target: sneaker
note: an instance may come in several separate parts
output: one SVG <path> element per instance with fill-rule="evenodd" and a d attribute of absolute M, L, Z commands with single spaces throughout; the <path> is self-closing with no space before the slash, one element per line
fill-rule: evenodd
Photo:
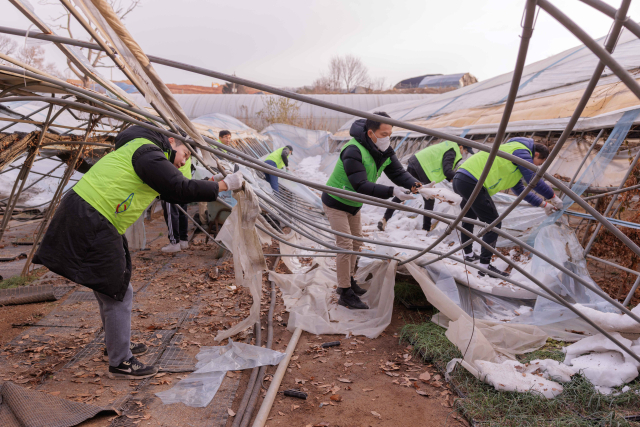
<path fill-rule="evenodd" d="M 181 246 L 179 242 L 178 243 L 172 244 L 171 243 L 161 249 L 162 252 L 169 253 L 180 252 L 181 250 Z"/>
<path fill-rule="evenodd" d="M 181 250 L 185 250 L 189 248 L 189 243 L 190 242 L 181 240 L 179 244 L 181 249 Z"/>
<path fill-rule="evenodd" d="M 338 287 L 335 292 L 339 295 L 343 295 L 341 294 L 346 290 L 344 289 L 349 289 L 353 290 L 355 294 L 359 296 L 364 295 L 367 291 L 359 286 L 353 277 L 351 277 L 351 287 L 349 288 L 342 288 Z"/>
<path fill-rule="evenodd" d="M 145 365 L 137 360 L 133 355 L 129 360 L 125 360 L 118 367 L 109 366 L 108 375 L 110 379 L 139 379 L 153 377 L 158 373 L 158 368 L 150 365 Z"/>
<path fill-rule="evenodd" d="M 492 265 L 491 264 L 485 265 L 486 264 L 481 264 L 481 266 L 487 269 L 491 272 L 496 274 L 498 276 L 509 277 L 509 273 L 502 271 L 499 270 Z M 487 274 L 485 272 L 480 271 L 478 272 L 479 276 L 483 277 Z"/>
<path fill-rule="evenodd" d="M 348 288 L 344 291 L 343 291 L 339 299 L 338 304 L 352 309 L 369 309 L 368 305 L 361 301 L 360 297 L 357 295 L 355 293 L 351 288 Z"/>
<path fill-rule="evenodd" d="M 148 347 L 143 343 L 135 343 L 131 342 L 130 345 L 130 349 L 133 355 L 135 356 L 139 356 L 144 354 L 148 352 Z M 105 348 L 103 352 L 103 360 L 109 362 L 107 349 Z"/>
<path fill-rule="evenodd" d="M 385 231 L 386 225 L 387 225 L 387 221 L 384 217 L 382 220 L 378 222 L 377 227 L 379 230 L 380 231 Z"/>
<path fill-rule="evenodd" d="M 473 252 L 469 255 L 465 254 L 464 259 L 466 262 L 470 262 L 470 263 L 479 261 L 480 260 L 480 256 L 474 252 Z"/>

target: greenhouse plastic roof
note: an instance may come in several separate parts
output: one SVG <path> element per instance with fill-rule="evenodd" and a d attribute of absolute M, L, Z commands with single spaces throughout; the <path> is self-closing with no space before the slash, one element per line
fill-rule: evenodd
<path fill-rule="evenodd" d="M 250 123 L 261 122 L 258 114 L 264 107 L 269 98 L 281 98 L 275 95 L 267 95 L 227 94 L 223 95 L 209 94 L 175 94 L 175 98 L 184 110 L 190 119 L 213 113 L 222 113 Z M 306 96 L 348 107 L 363 110 L 374 110 L 382 105 L 411 100 L 424 100 L 436 96 L 429 94 L 334 94 L 332 95 L 306 95 Z M 316 127 L 333 132 L 354 116 L 309 104 L 293 101 L 299 106 L 298 115 L 305 125 L 311 120 Z M 140 105 L 148 106 L 143 96 L 135 94 L 131 97 Z"/>
<path fill-rule="evenodd" d="M 527 65 L 524 69 L 515 107 L 507 131 L 561 130 L 572 113 L 598 62 L 598 58 L 582 44 L 546 59 Z M 501 116 L 512 78 L 511 72 L 481 82 L 423 100 L 409 101 L 381 106 L 395 119 L 410 121 L 434 129 L 444 129 L 453 134 L 461 134 L 464 129 L 470 134 L 495 132 Z M 613 126 L 626 110 L 637 108 L 639 101 L 609 69 L 605 69 L 596 89 L 575 130 L 582 130 Z M 640 40 L 624 29 L 612 56 L 627 70 L 640 69 Z M 347 122 L 336 137 L 344 137 L 351 124 Z M 606 37 L 602 37 L 596 41 L 602 46 Z"/>

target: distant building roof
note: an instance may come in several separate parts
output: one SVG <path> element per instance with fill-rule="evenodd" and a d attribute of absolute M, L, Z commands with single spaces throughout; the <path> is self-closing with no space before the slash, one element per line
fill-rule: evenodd
<path fill-rule="evenodd" d="M 446 88 L 458 88 L 477 82 L 477 79 L 468 73 L 459 73 L 455 74 L 446 75 L 438 74 L 428 74 L 403 80 L 395 86 L 396 89 L 429 88 L 441 89 Z"/>

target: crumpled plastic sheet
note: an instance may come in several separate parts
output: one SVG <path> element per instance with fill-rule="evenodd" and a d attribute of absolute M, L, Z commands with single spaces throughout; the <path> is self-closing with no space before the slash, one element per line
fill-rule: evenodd
<path fill-rule="evenodd" d="M 255 227 L 255 223 L 260 211 L 257 198 L 250 185 L 245 184 L 244 189 L 233 193 L 238 203 L 233 207 L 231 215 L 225 222 L 216 239 L 232 251 L 233 255 L 236 286 L 249 287 L 253 300 L 248 317 L 227 330 L 221 331 L 216 335 L 215 340 L 219 342 L 234 335 L 255 324 L 259 318 L 262 289 L 262 272 L 267 269 L 265 258 L 263 254 L 260 240 Z"/>
<path fill-rule="evenodd" d="M 193 407 L 206 407 L 216 394 L 227 372 L 231 370 L 242 370 L 267 365 L 277 365 L 285 357 L 284 353 L 247 344 L 230 341 L 226 346 L 214 347 L 202 347 L 196 358 L 198 361 L 196 365 L 196 371 L 180 381 L 170 389 L 156 394 L 164 404 L 181 403 Z"/>
<path fill-rule="evenodd" d="M 285 274 L 270 272 L 270 279 L 276 283 L 282 292 L 286 309 L 289 313 L 288 330 L 299 328 L 312 334 L 343 334 L 362 335 L 372 339 L 379 336 L 390 323 L 393 309 L 395 277 L 397 262 L 378 260 L 358 270 L 355 278 L 368 292 L 360 298 L 369 305 L 370 310 L 350 310 L 345 307 L 336 305 L 338 297 L 335 291 L 337 285 L 335 272 L 325 267 L 317 267 L 305 273 Z M 282 251 L 286 245 L 281 245 Z"/>

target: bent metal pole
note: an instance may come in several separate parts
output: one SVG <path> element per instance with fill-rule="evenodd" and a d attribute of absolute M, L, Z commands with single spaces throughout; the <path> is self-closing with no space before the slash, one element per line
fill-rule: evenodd
<path fill-rule="evenodd" d="M 59 103 L 68 107 L 73 106 L 82 110 L 99 113 L 109 117 L 119 118 L 124 121 L 135 123 L 144 127 L 151 128 L 157 131 L 189 143 L 188 139 L 181 136 L 149 124 L 137 121 L 128 116 L 119 115 L 112 112 L 100 109 L 75 102 L 61 99 L 38 97 L 12 97 L 5 99 L 0 99 L 0 102 L 9 102 L 19 100 L 30 100 L 45 101 L 54 104 Z M 623 350 L 640 362 L 640 356 L 634 353 L 618 340 L 574 307 L 545 285 L 529 274 L 513 264 L 509 259 L 507 262 L 519 271 L 526 277 L 548 293 L 565 307 L 573 312 L 584 320 L 595 329 L 604 335 Z M 273 169 L 277 175 L 282 175 L 279 170 L 271 167 L 265 168 L 253 159 L 251 158 L 251 162 L 245 161 L 235 158 L 231 154 L 220 153 L 221 156 L 236 161 L 242 164 L 254 164 L 256 169 L 269 170 Z M 314 188 L 319 188 L 326 187 L 327 191 L 335 192 L 339 194 L 350 192 L 337 189 L 316 184 L 310 183 L 308 184 Z M 402 210 L 410 210 L 403 205 L 394 203 L 386 202 L 385 205 L 395 207 Z M 479 244 L 488 246 L 489 250 L 496 251 L 480 240 Z M 458 226 L 457 228 L 461 231 L 475 236 L 467 231 Z M 200 147 L 206 150 L 214 150 L 209 147 Z M 282 176 L 292 180 L 297 181 L 290 176 Z M 544 259 L 553 265 L 553 260 Z M 370 197 L 362 195 L 358 199 Z M 345 194 L 346 197 L 354 197 L 349 194 Z M 376 202 L 377 199 L 371 197 L 372 201 Z M 511 240 L 516 241 L 516 238 L 510 237 Z M 240 155 L 244 154 L 233 150 Z M 415 210 L 421 213 L 426 211 Z M 213 144 L 217 146 L 221 144 L 217 143 Z M 496 255 L 501 256 L 498 252 Z M 225 146 L 226 149 L 231 149 Z"/>

